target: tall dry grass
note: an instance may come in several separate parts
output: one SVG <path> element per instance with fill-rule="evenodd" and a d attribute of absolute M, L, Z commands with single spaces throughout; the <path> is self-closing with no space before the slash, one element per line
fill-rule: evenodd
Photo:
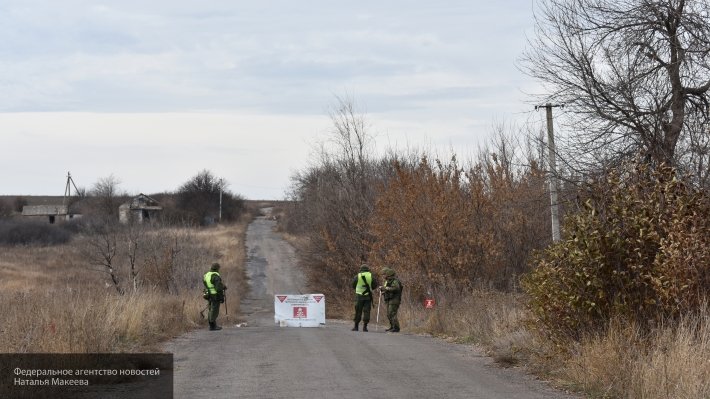
<path fill-rule="evenodd" d="M 82 239 L 78 238 L 67 244 L 50 247 L 4 247 L 0 253 L 0 330 L 0 352 L 42 352 L 63 353 L 144 351 L 154 349 L 157 343 L 191 329 L 206 326 L 206 322 L 199 314 L 207 303 L 201 298 L 202 288 L 201 278 L 214 260 L 222 263 L 222 274 L 228 286 L 227 307 L 230 315 L 225 315 L 225 306 L 221 308 L 220 323 L 228 323 L 238 321 L 240 296 L 245 291 L 244 265 L 245 257 L 243 241 L 248 218 L 237 224 L 189 231 L 189 241 L 181 242 L 174 270 L 183 276 L 177 278 L 162 276 L 176 281 L 185 280 L 177 290 L 166 291 L 159 285 L 144 284 L 136 290 L 127 290 L 125 296 L 117 293 L 106 273 L 88 263 L 82 253 Z"/>
<path fill-rule="evenodd" d="M 567 358 L 561 371 L 561 376 L 575 385 L 579 389 L 596 397 L 643 398 L 651 399 L 670 398 L 684 399 L 699 398 L 710 398 L 710 333 L 710 317 L 707 306 L 700 314 L 686 317 L 676 325 L 660 327 L 648 336 L 643 335 L 638 327 L 612 323 L 605 333 L 590 337 L 581 342 L 576 349 L 574 355 Z"/>
<path fill-rule="evenodd" d="M 2 315 L 4 330 L 0 336 L 0 346 L 4 352 L 40 352 L 63 353 L 113 352 L 128 352 L 138 349 L 146 349 L 162 340 L 182 332 L 192 324 L 186 300 L 153 292 L 130 293 L 122 296 L 109 292 L 103 293 L 96 291 L 68 290 L 64 292 L 51 291 L 26 294 L 0 295 L 0 302 L 10 310 Z"/>
<path fill-rule="evenodd" d="M 659 328 L 649 335 L 642 333 L 642 329 L 616 322 L 603 334 L 588 337 L 581 342 L 564 345 L 556 341 L 551 341 L 538 333 L 533 327 L 531 315 L 524 305 L 523 296 L 484 289 L 477 289 L 469 294 L 449 292 L 441 296 L 435 309 L 424 309 L 422 304 L 405 297 L 405 302 L 400 309 L 400 320 L 406 332 L 427 333 L 461 342 L 479 345 L 502 366 L 523 365 L 533 372 L 563 388 L 582 393 L 592 398 L 608 398 L 681 399 L 710 398 L 710 309 L 706 305 L 700 313 L 685 318 L 675 324 Z"/>
<path fill-rule="evenodd" d="M 437 296 L 437 303 L 433 309 L 424 309 L 424 304 L 405 297 L 405 301 L 399 313 L 399 318 L 406 331 L 427 333 L 461 342 L 479 345 L 485 348 L 494 359 L 504 366 L 514 365 L 528 359 L 533 336 L 526 327 L 526 322 L 529 318 L 529 314 L 523 305 L 521 296 L 480 287 L 468 293 L 448 292 Z"/>

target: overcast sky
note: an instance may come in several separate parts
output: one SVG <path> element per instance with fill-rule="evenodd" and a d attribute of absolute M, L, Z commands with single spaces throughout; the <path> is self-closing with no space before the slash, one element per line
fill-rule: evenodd
<path fill-rule="evenodd" d="M 282 199 L 292 174 L 308 165 L 314 145 L 325 138 L 331 126 L 327 114 L 336 96 L 351 96 L 366 114 L 380 149 L 413 147 L 447 151 L 451 148 L 463 158 L 474 153 L 490 133 L 493 122 L 530 120 L 532 112 L 527 95 L 536 85 L 515 67 L 533 29 L 533 4 L 532 0 L 362 1 L 353 2 L 315 1 L 161 0 L 81 1 L 0 0 L 0 195 L 63 195 L 66 173 L 71 172 L 77 186 L 89 188 L 100 178 L 112 175 L 121 181 L 120 188 L 132 194 L 173 191 L 204 168 L 229 181 L 229 189 L 249 199 Z"/>

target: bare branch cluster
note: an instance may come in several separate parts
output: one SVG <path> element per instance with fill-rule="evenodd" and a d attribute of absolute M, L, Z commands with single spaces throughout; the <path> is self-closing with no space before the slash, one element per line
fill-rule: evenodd
<path fill-rule="evenodd" d="M 371 139 L 366 130 L 367 125 L 365 117 L 359 112 L 351 99 L 337 98 L 337 103 L 330 115 L 333 125 L 331 141 L 321 146 L 316 164 L 292 177 L 292 196 L 297 206 L 288 222 L 288 231 L 306 233 L 312 238 L 308 262 L 330 272 L 310 275 L 314 282 L 332 286 L 334 279 L 340 279 L 344 287 L 351 277 L 350 270 L 365 260 L 371 239 L 367 224 L 373 209 L 378 169 L 371 153 Z"/>
<path fill-rule="evenodd" d="M 527 270 L 528 253 L 549 243 L 549 203 L 546 192 L 545 175 L 538 165 L 539 152 L 530 141 L 525 148 L 500 126 L 495 141 L 481 153 L 479 160 L 464 169 L 454 157 L 444 161 L 422 154 L 389 154 L 375 158 L 371 151 L 373 140 L 368 134 L 363 116 L 354 111 L 353 104 L 341 99 L 331 117 L 334 127 L 330 147 L 322 149 L 316 164 L 292 176 L 293 207 L 284 221 L 287 231 L 309 238 L 302 254 L 312 284 L 333 298 L 349 298 L 351 277 L 360 263 L 367 262 L 376 273 L 386 266 L 393 267 L 407 283 L 411 297 L 468 289 L 480 285 L 491 285 L 501 289 L 515 289 L 518 276 Z"/>
<path fill-rule="evenodd" d="M 710 3 L 706 0 L 544 0 L 537 16 L 536 38 L 530 42 L 530 49 L 523 57 L 523 70 L 544 84 L 548 97 L 565 104 L 568 118 L 564 121 L 572 137 L 566 151 L 574 157 L 594 164 L 615 163 L 641 152 L 649 161 L 673 164 L 698 148 L 698 136 L 708 136 L 710 73 Z"/>
<path fill-rule="evenodd" d="M 109 219 L 92 219 L 82 228 L 81 250 L 83 257 L 92 269 L 107 274 L 107 287 L 113 287 L 120 295 L 130 292 L 135 292 L 146 289 L 177 295 L 186 290 L 200 290 L 200 280 L 195 278 L 203 266 L 210 263 L 214 258 L 214 253 L 200 246 L 190 229 L 167 228 L 157 227 L 141 224 L 133 224 L 123 225 Z"/>

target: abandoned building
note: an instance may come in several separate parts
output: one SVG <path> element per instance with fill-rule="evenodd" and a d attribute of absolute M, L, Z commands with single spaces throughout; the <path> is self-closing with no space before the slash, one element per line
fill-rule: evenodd
<path fill-rule="evenodd" d="M 67 221 L 82 215 L 72 212 L 67 205 L 25 205 L 22 209 L 22 215 L 31 219 L 44 220 L 52 224 L 56 222 Z"/>
<path fill-rule="evenodd" d="M 42 220 L 46 221 L 50 224 L 57 222 L 68 221 L 82 216 L 78 210 L 82 206 L 77 207 L 77 203 L 80 202 L 80 199 L 71 195 L 71 187 L 73 186 L 78 194 L 79 191 L 72 178 L 70 173 L 67 173 L 67 177 L 64 196 L 60 197 L 39 197 L 32 200 L 36 203 L 24 205 L 22 208 L 22 216 L 32 220 Z M 56 205 L 61 200 L 62 205 Z"/>
<path fill-rule="evenodd" d="M 141 193 L 130 201 L 119 206 L 119 219 L 121 223 L 126 223 L 133 222 L 142 223 L 156 218 L 163 209 L 156 200 L 146 195 Z"/>

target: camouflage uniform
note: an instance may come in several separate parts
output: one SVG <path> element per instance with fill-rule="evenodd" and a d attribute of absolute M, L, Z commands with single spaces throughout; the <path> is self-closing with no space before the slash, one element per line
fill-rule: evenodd
<path fill-rule="evenodd" d="M 402 286 L 400 281 L 395 276 L 394 270 L 390 268 L 385 268 L 383 271 L 386 280 L 381 289 L 384 293 L 384 298 L 387 308 L 387 316 L 391 327 L 386 330 L 388 332 L 400 332 L 400 326 L 397 317 L 397 313 L 401 302 Z"/>
<path fill-rule="evenodd" d="M 370 271 L 369 267 L 365 264 L 360 266 L 360 271 L 355 277 L 353 281 L 352 286 L 355 291 L 356 296 L 355 301 L 355 307 L 354 326 L 352 331 L 358 331 L 358 326 L 360 321 L 363 320 L 363 331 L 368 332 L 367 326 L 369 322 L 372 303 L 372 292 L 377 283 L 375 278 Z"/>
<path fill-rule="evenodd" d="M 203 277 L 203 283 L 205 286 L 205 290 L 206 298 L 209 302 L 209 312 L 208 314 L 209 330 L 221 330 L 222 328 L 215 323 L 219 313 L 220 304 L 225 302 L 224 291 L 228 288 L 224 285 L 219 272 L 220 267 L 219 263 L 213 263 L 209 271 Z"/>

